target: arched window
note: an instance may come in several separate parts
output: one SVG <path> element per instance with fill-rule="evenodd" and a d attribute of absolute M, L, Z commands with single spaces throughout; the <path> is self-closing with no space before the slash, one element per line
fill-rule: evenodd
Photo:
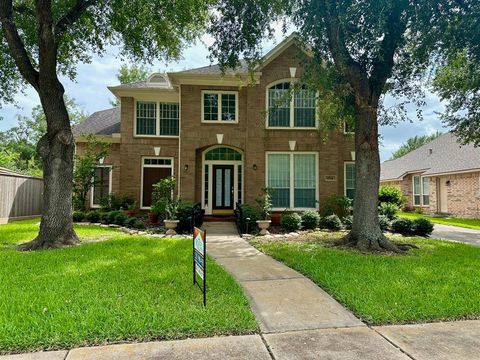
<path fill-rule="evenodd" d="M 217 147 L 205 153 L 205 160 L 220 160 L 241 161 L 242 157 L 241 153 L 233 149 L 225 147 Z"/>
<path fill-rule="evenodd" d="M 308 89 L 305 85 L 295 86 L 291 81 L 285 81 L 273 85 L 268 88 L 268 127 L 273 128 L 316 128 L 316 94 L 314 90 Z"/>

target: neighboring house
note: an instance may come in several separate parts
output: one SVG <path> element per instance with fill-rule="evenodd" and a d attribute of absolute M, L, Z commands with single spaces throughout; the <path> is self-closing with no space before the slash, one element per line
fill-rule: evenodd
<path fill-rule="evenodd" d="M 283 41 L 265 56 L 262 63 L 250 74 L 243 60 L 237 69 L 226 71 L 223 75 L 218 65 L 165 74 L 153 74 L 145 81 L 109 87 L 121 102 L 121 107 L 95 113 L 74 129 L 78 154 L 82 152 L 86 134 L 94 134 L 105 141 L 112 143 L 111 155 L 100 164 L 97 175 L 100 180 L 90 196 L 91 207 L 98 206 L 101 197 L 111 192 L 125 194 L 135 198 L 139 208 L 147 210 L 151 205 L 152 185 L 168 175 L 177 177 L 178 193 L 183 200 L 201 203 L 207 214 L 231 214 L 237 202 L 254 203 L 266 186 L 274 189 L 273 206 L 275 211 L 313 209 L 333 194 L 354 196 L 354 137 L 341 131 L 324 132 L 320 130 L 316 106 L 316 92 L 298 85 L 290 98 L 290 92 L 303 74 L 302 64 L 309 54 L 302 50 L 294 34 Z"/>
<path fill-rule="evenodd" d="M 381 167 L 381 185 L 391 185 L 399 187 L 407 198 L 409 207 L 420 207 L 427 213 L 451 214 L 456 216 L 469 217 L 480 217 L 480 150 L 472 145 L 460 145 L 454 135 L 450 133 L 446 133 L 433 141 L 397 159 L 384 162 Z"/>

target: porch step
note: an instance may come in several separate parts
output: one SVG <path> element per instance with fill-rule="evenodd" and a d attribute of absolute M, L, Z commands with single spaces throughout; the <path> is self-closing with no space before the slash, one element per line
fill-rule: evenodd
<path fill-rule="evenodd" d="M 204 215 L 203 221 L 206 222 L 235 222 L 235 216 L 231 214 L 226 214 L 224 215 L 220 214 L 217 214 L 213 215 Z"/>

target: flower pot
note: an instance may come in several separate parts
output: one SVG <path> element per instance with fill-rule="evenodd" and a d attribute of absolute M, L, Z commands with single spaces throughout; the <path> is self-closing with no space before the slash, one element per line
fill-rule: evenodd
<path fill-rule="evenodd" d="M 272 213 L 270 216 L 272 224 L 273 225 L 280 225 L 281 217 L 281 213 L 275 212 L 277 213 Z"/>
<path fill-rule="evenodd" d="M 159 215 L 156 213 L 148 213 L 149 222 L 152 224 L 156 224 L 158 221 Z"/>
<path fill-rule="evenodd" d="M 167 230 L 166 233 L 166 235 L 175 235 L 177 234 L 175 230 L 179 222 L 179 220 L 164 220 L 164 223 Z"/>
<path fill-rule="evenodd" d="M 269 228 L 271 221 L 272 220 L 257 220 L 256 222 L 260 230 L 260 235 L 265 235 L 269 234 L 268 230 L 267 229 Z"/>
<path fill-rule="evenodd" d="M 135 210 L 131 209 L 133 210 L 126 210 L 124 211 L 127 216 L 129 217 L 133 217 L 135 214 Z M 158 220 L 158 213 L 157 215 L 157 222 Z"/>

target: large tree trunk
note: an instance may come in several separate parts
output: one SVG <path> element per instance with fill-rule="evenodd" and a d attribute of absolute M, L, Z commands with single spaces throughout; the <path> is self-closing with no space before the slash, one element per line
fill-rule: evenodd
<path fill-rule="evenodd" d="M 399 248 L 385 237 L 380 228 L 378 218 L 378 196 L 380 172 L 380 162 L 378 140 L 378 133 L 377 110 L 377 106 L 364 105 L 357 103 L 355 109 L 355 165 L 356 179 L 352 229 L 345 239 L 348 243 L 362 250 L 387 251 L 399 251 Z"/>
<path fill-rule="evenodd" d="M 46 79 L 45 83 L 41 85 L 40 98 L 46 117 L 48 126 L 47 134 L 42 137 L 38 144 L 37 149 L 42 159 L 43 164 L 44 178 L 43 208 L 39 234 L 35 239 L 20 246 L 21 250 L 30 250 L 54 248 L 77 243 L 79 240 L 73 229 L 72 216 L 73 161 L 74 151 L 74 142 L 68 115 L 63 96 L 63 88 L 59 81 L 55 79 Z"/>

